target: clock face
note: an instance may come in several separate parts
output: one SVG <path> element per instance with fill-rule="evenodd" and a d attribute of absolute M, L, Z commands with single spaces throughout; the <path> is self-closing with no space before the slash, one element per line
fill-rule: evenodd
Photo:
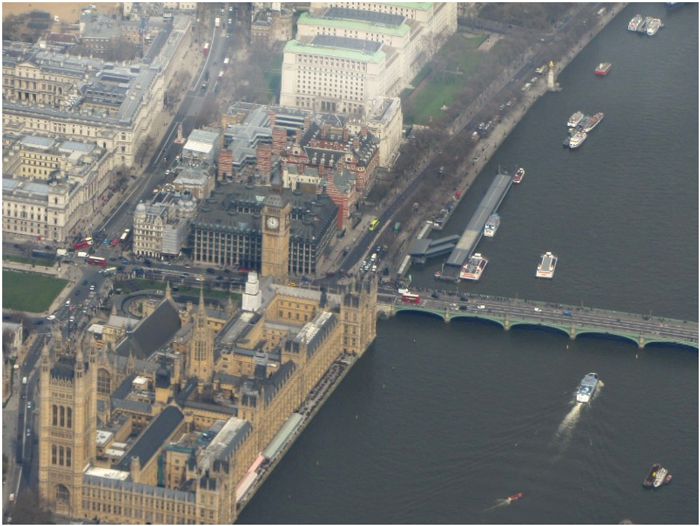
<path fill-rule="evenodd" d="M 268 217 L 266 223 L 268 228 L 274 230 L 278 229 L 279 227 L 279 220 L 275 217 Z"/>

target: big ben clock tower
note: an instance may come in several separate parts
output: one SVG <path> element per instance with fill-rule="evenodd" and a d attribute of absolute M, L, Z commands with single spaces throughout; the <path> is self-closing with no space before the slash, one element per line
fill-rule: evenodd
<path fill-rule="evenodd" d="M 273 276 L 276 283 L 287 285 L 288 279 L 290 230 L 291 222 L 291 204 L 283 197 L 283 185 L 279 163 L 273 169 L 270 194 L 265 200 L 262 212 L 262 256 L 261 273 L 262 277 Z"/>

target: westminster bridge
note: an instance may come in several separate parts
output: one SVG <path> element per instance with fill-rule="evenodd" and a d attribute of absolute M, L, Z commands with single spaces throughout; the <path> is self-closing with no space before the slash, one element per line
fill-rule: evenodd
<path fill-rule="evenodd" d="M 404 303 L 399 295 L 379 290 L 377 310 L 381 316 L 390 317 L 402 312 L 416 312 L 438 317 L 447 322 L 453 319 L 475 319 L 497 324 L 508 330 L 516 326 L 533 327 L 563 332 L 572 339 L 585 334 L 628 340 L 642 348 L 650 344 L 677 345 L 698 349 L 698 323 L 646 315 L 583 307 L 571 307 L 557 304 L 502 297 L 485 296 L 445 295 L 437 297 L 421 295 L 419 304 Z"/>

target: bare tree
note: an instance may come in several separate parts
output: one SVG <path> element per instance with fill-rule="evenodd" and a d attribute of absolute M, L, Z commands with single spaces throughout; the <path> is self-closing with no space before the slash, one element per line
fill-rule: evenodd
<path fill-rule="evenodd" d="M 52 522 L 52 513 L 41 501 L 34 489 L 28 488 L 17 496 L 12 512 L 12 524 L 48 524 Z"/>
<path fill-rule="evenodd" d="M 136 152 L 135 161 L 142 166 L 146 158 L 152 151 L 155 145 L 155 138 L 150 134 L 143 139 Z"/>

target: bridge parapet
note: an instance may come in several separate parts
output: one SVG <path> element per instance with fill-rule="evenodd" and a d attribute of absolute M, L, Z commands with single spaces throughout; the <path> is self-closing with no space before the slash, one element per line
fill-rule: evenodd
<path fill-rule="evenodd" d="M 473 302 L 474 296 L 469 296 L 472 301 L 449 299 L 443 300 L 427 298 L 418 305 L 403 303 L 397 299 L 391 304 L 385 304 L 377 310 L 384 309 L 385 316 L 392 316 L 399 312 L 409 311 L 427 314 L 441 318 L 447 323 L 454 319 L 465 318 L 479 319 L 501 325 L 507 331 L 518 325 L 546 328 L 560 331 L 573 340 L 585 334 L 620 338 L 632 342 L 640 348 L 652 343 L 676 345 L 698 348 L 698 323 L 692 322 L 660 318 L 652 318 L 632 313 L 625 313 L 601 309 L 568 307 L 556 304 L 499 297 L 478 296 L 477 300 Z M 449 301 L 461 301 L 460 307 Z"/>

